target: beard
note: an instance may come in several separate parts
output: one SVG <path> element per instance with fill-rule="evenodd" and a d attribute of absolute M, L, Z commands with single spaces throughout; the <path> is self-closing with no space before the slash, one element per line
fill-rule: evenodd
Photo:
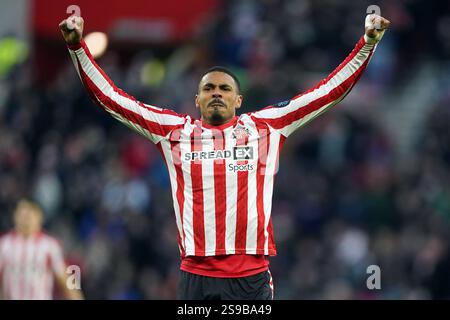
<path fill-rule="evenodd" d="M 230 107 L 221 99 L 217 98 L 211 100 L 203 109 L 202 117 L 210 124 L 215 125 L 221 125 L 227 122 L 234 116 L 234 112 L 232 112 L 232 107 Z"/>
<path fill-rule="evenodd" d="M 222 123 L 225 119 L 224 115 L 220 111 L 218 107 L 215 107 L 210 115 L 210 122 L 215 123 Z"/>

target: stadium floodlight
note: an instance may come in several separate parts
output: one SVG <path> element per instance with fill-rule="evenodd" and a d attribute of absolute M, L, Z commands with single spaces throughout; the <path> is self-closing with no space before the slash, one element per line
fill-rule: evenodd
<path fill-rule="evenodd" d="M 87 34 L 84 38 L 85 42 L 94 58 L 98 58 L 102 56 L 105 52 L 107 48 L 108 44 L 108 37 L 105 33 L 101 32 L 94 32 Z"/>

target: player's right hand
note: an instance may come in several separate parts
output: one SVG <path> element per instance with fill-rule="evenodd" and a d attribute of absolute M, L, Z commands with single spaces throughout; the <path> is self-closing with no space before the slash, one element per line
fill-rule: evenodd
<path fill-rule="evenodd" d="M 381 39 L 385 31 L 390 25 L 390 21 L 385 18 L 375 14 L 370 14 L 366 16 L 365 23 L 365 34 L 370 38 L 377 40 Z"/>
<path fill-rule="evenodd" d="M 82 38 L 83 31 L 84 25 L 84 21 L 82 17 L 73 15 L 68 18 L 63 20 L 59 25 L 61 31 L 65 41 L 67 44 L 72 45 L 79 44 Z"/>

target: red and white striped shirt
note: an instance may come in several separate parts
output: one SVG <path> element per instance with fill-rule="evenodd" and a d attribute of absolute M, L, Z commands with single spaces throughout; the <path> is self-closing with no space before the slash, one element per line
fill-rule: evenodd
<path fill-rule="evenodd" d="M 10 232 L 0 238 L 0 271 L 1 293 L 2 299 L 15 300 L 51 300 L 53 297 L 53 287 L 55 274 L 64 274 L 65 270 L 65 264 L 61 247 L 56 239 L 46 234 L 42 233 L 26 238 L 16 232 Z"/>
<path fill-rule="evenodd" d="M 279 154 L 286 137 L 342 100 L 349 92 L 365 70 L 377 44 L 370 44 L 364 35 L 348 57 L 325 79 L 308 91 L 280 104 L 268 107 L 256 112 L 245 113 L 220 126 L 210 126 L 202 121 L 175 112 L 139 102 L 116 87 L 95 62 L 84 42 L 74 46 L 69 46 L 71 56 L 81 79 L 96 103 L 118 120 L 135 130 L 156 144 L 164 158 L 169 172 L 178 234 L 178 243 L 182 257 L 245 254 L 276 255 L 271 216 L 272 195 Z"/>

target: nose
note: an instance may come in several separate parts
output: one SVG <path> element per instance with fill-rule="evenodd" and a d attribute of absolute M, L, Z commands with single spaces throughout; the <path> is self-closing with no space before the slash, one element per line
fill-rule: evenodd
<path fill-rule="evenodd" d="M 212 98 L 220 98 L 223 96 L 219 93 L 221 92 L 216 92 L 218 91 L 214 92 L 212 96 L 214 97 Z"/>

